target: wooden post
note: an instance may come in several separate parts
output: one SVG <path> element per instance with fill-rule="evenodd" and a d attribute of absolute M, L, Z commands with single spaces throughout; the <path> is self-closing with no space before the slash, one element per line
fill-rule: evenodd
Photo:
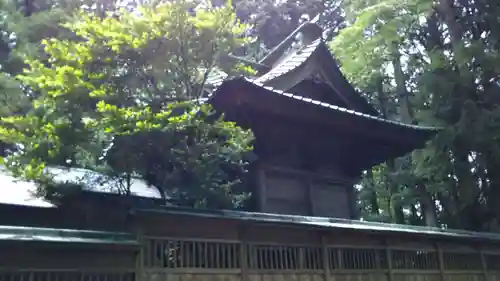
<path fill-rule="evenodd" d="M 438 255 L 438 257 L 439 269 L 442 281 L 445 281 L 445 265 L 444 261 L 443 252 L 441 248 L 437 243 L 435 247 Z"/>
<path fill-rule="evenodd" d="M 258 189 L 257 196 L 257 203 L 259 212 L 263 212 L 267 211 L 267 205 L 266 207 L 267 197 L 267 189 L 266 172 L 263 166 L 264 165 L 258 164 L 257 167 L 257 191 Z"/>
<path fill-rule="evenodd" d="M 321 233 L 321 245 L 323 261 L 324 276 L 324 280 L 327 281 L 331 280 L 330 264 L 328 252 L 328 247 L 325 233 Z"/>
<path fill-rule="evenodd" d="M 377 249 L 375 253 L 375 263 L 376 269 L 384 269 L 382 268 L 381 257 L 381 251 Z"/>
<path fill-rule="evenodd" d="M 305 268 L 305 252 L 303 247 L 299 247 L 298 252 L 298 266 L 299 270 L 304 270 Z"/>
<path fill-rule="evenodd" d="M 135 276 L 136 274 L 135 280 L 138 281 L 145 281 L 144 264 L 144 254 L 146 245 L 144 237 L 142 230 L 140 226 L 136 226 L 136 231 L 137 238 L 139 245 L 139 250 L 136 257 L 136 269 Z"/>
<path fill-rule="evenodd" d="M 488 281 L 489 280 L 487 264 L 484 253 L 481 249 L 480 251 L 480 255 L 482 266 L 483 273 L 484 277 L 484 281 Z"/>
<path fill-rule="evenodd" d="M 388 281 L 393 281 L 394 279 L 393 272 L 392 259 L 392 255 L 391 250 L 387 242 L 388 241 L 384 241 L 384 245 L 386 258 L 387 262 L 387 267 Z"/>
<path fill-rule="evenodd" d="M 305 180 L 307 187 L 307 192 L 309 215 L 314 216 L 316 215 L 315 210 L 315 208 L 313 198 L 313 180 L 311 175 L 308 175 L 305 179 Z"/>
<path fill-rule="evenodd" d="M 336 250 L 335 248 L 335 253 L 336 257 L 335 266 L 337 269 L 342 269 L 344 268 L 344 264 L 342 252 L 342 249 L 337 248 Z"/>
<path fill-rule="evenodd" d="M 239 226 L 239 231 L 238 235 L 240 240 L 240 260 L 241 276 L 241 280 L 244 281 L 249 281 L 249 277 L 248 270 L 249 266 L 248 257 L 248 241 L 246 236 L 245 233 L 247 226 L 243 225 Z"/>
<path fill-rule="evenodd" d="M 360 215 L 360 211 L 358 208 L 356 198 L 355 188 L 354 186 L 357 181 L 358 183 L 357 179 L 353 181 L 349 181 L 349 184 L 344 186 L 345 189 L 347 189 L 347 194 L 349 202 L 350 219 L 357 220 L 361 217 Z"/>

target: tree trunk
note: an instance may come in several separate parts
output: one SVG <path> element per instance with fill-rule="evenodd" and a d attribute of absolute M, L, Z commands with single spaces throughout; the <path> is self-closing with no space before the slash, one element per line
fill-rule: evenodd
<path fill-rule="evenodd" d="M 409 219 L 409 224 L 414 225 L 420 225 L 421 223 L 420 217 L 419 217 L 417 208 L 416 207 L 413 203 L 410 208 L 411 212 L 411 215 Z"/>
<path fill-rule="evenodd" d="M 397 46 L 393 50 L 393 62 L 394 76 L 395 78 L 397 95 L 399 103 L 399 114 L 403 123 L 412 124 L 416 123 L 415 121 L 413 109 L 410 100 L 410 94 L 407 90 L 406 85 L 406 81 L 403 69 L 401 63 L 401 56 Z M 422 209 L 425 225 L 430 226 L 437 226 L 437 219 L 436 215 L 437 213 L 436 206 L 432 199 L 432 195 L 427 192 L 425 185 L 421 180 L 416 186 L 419 197 L 419 202 L 422 207 Z M 405 160 L 412 164 L 412 159 L 411 155 L 408 155 Z"/>
<path fill-rule="evenodd" d="M 389 202 L 389 211 L 391 215 L 391 221 L 395 223 L 401 224 L 405 224 L 405 219 L 402 205 L 399 199 L 395 200 L 395 195 L 400 193 L 398 185 L 393 180 L 391 174 L 396 172 L 395 162 L 393 158 L 387 161 L 387 168 L 385 171 L 385 176 L 386 188 L 390 195 Z M 378 97 L 380 104 L 381 114 L 383 118 L 387 118 L 388 112 L 386 105 L 386 101 L 387 99 L 383 90 L 383 79 L 381 78 L 378 85 Z"/>
<path fill-rule="evenodd" d="M 370 213 L 373 215 L 378 215 L 380 214 L 380 210 L 378 202 L 377 193 L 375 189 L 375 185 L 373 183 L 373 171 L 374 170 L 371 169 L 367 170 L 367 175 L 366 177 L 370 183 L 370 186 L 368 187 L 370 191 Z"/>
<path fill-rule="evenodd" d="M 395 163 L 395 159 L 391 159 L 386 162 L 387 164 L 386 177 L 387 187 L 390 193 L 391 198 L 392 216 L 392 222 L 399 224 L 405 224 L 405 218 L 403 210 L 403 205 L 400 198 L 399 194 L 401 193 L 399 186 L 390 175 L 396 171 Z"/>
<path fill-rule="evenodd" d="M 399 114 L 402 122 L 409 123 L 414 123 L 413 112 L 410 102 L 409 98 L 409 94 L 406 88 L 406 81 L 404 73 L 402 68 L 401 61 L 401 56 L 397 46 L 395 46 L 392 51 L 393 59 L 394 76 L 396 85 L 396 91 L 399 104 Z"/>
<path fill-rule="evenodd" d="M 444 18 L 444 22 L 448 28 L 455 63 L 459 72 L 455 72 L 450 68 L 441 68 L 435 69 L 435 75 L 444 77 L 458 74 L 459 78 L 457 83 L 449 91 L 454 92 L 447 95 L 451 98 L 451 108 L 446 114 L 442 113 L 437 115 L 451 126 L 456 126 L 459 121 L 462 117 L 464 104 L 466 100 L 471 98 L 471 92 L 475 92 L 473 80 L 471 80 L 470 72 L 466 66 L 466 61 L 463 57 L 462 28 L 457 20 L 455 9 L 452 0 L 440 0 L 437 7 L 437 12 L 431 15 L 427 22 L 427 35 L 425 43 L 425 49 L 430 54 L 436 54 L 438 51 L 440 55 L 445 61 L 443 38 L 438 25 L 438 13 Z M 470 149 L 466 139 L 458 133 L 450 149 L 453 155 L 450 160 L 453 166 L 453 173 L 457 180 L 457 186 L 451 186 L 449 191 L 450 200 L 448 206 L 450 214 L 454 214 L 457 225 L 454 227 L 459 227 L 460 221 L 459 213 L 476 198 L 474 191 L 476 186 L 469 160 L 469 155 Z"/>
<path fill-rule="evenodd" d="M 425 186 L 423 182 L 416 183 L 417 192 L 419 193 L 419 202 L 421 206 L 422 215 L 423 215 L 424 224 L 427 226 L 437 227 L 437 211 L 435 202 L 431 194 L 427 191 Z"/>
<path fill-rule="evenodd" d="M 438 7 L 439 12 L 441 13 L 448 28 L 455 62 L 459 71 L 460 83 L 456 88 L 458 97 L 454 99 L 452 106 L 456 112 L 460 112 L 456 118 L 462 118 L 464 105 L 467 100 L 475 101 L 475 88 L 472 76 L 467 66 L 467 59 L 463 57 L 464 53 L 464 48 L 462 40 L 463 29 L 457 18 L 457 13 L 452 0 L 440 0 Z M 476 199 L 476 182 L 471 171 L 471 165 L 469 159 L 470 148 L 467 141 L 466 136 L 458 135 L 453 144 L 453 148 L 455 176 L 458 178 L 458 206 L 461 211 Z M 457 123 L 460 120 L 452 120 Z"/>
<path fill-rule="evenodd" d="M 26 17 L 30 17 L 34 11 L 34 0 L 24 0 L 24 16 Z"/>

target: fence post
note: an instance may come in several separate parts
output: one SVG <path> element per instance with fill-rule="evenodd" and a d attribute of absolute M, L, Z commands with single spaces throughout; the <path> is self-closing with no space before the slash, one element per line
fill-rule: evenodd
<path fill-rule="evenodd" d="M 446 277 L 445 276 L 445 264 L 443 255 L 443 251 L 439 244 L 436 244 L 436 249 L 438 256 L 439 272 L 440 270 L 441 280 L 444 281 L 445 281 Z"/>
<path fill-rule="evenodd" d="M 240 242 L 240 260 L 241 276 L 241 280 L 244 281 L 249 281 L 249 277 L 248 270 L 249 266 L 248 259 L 248 242 L 247 238 L 245 234 L 247 226 L 243 225 L 239 225 L 241 226 L 238 229 L 238 234 Z"/>
<path fill-rule="evenodd" d="M 393 281 L 394 279 L 393 272 L 392 259 L 392 255 L 390 247 L 388 245 L 387 241 L 384 241 L 384 245 L 386 258 L 387 262 L 388 278 L 389 281 Z"/>
<path fill-rule="evenodd" d="M 324 280 L 327 281 L 329 281 L 331 277 L 330 268 L 330 264 L 328 252 L 328 247 L 325 233 L 320 233 L 321 237 L 321 247 L 323 263 L 324 276 Z"/>
<path fill-rule="evenodd" d="M 139 244 L 139 250 L 136 257 L 136 258 L 135 281 L 145 281 L 144 266 L 144 254 L 145 242 L 143 233 L 141 227 L 136 227 L 136 232 L 137 240 Z"/>
<path fill-rule="evenodd" d="M 482 268 L 484 276 L 484 280 L 487 281 L 489 280 L 487 264 L 484 253 L 482 249 L 480 249 L 480 256 L 481 258 Z"/>
<path fill-rule="evenodd" d="M 330 268 L 330 258 L 328 254 L 328 244 L 326 240 L 326 234 L 321 232 L 320 234 L 321 236 L 321 254 L 323 257 L 323 270 L 325 277 L 325 281 L 329 281 L 331 277 Z"/>

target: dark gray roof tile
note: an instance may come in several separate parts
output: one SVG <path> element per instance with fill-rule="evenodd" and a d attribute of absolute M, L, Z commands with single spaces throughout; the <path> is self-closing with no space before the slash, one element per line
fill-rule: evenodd
<path fill-rule="evenodd" d="M 299 50 L 293 53 L 287 57 L 281 62 L 276 66 L 272 68 L 269 72 L 260 77 L 254 80 L 263 83 L 265 83 L 291 71 L 295 69 L 304 63 L 311 55 L 315 51 L 322 41 L 321 39 L 317 39 L 310 44 L 303 47 Z"/>

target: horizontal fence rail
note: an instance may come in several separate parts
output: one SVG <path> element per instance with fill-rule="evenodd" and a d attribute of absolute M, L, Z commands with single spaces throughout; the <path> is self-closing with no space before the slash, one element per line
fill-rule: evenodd
<path fill-rule="evenodd" d="M 85 270 L 51 269 L 46 269 L 42 270 L 38 269 L 0 269 L 0 281 L 132 281 L 136 280 L 134 271 L 127 271 L 125 270 L 112 272 L 108 270 L 104 271 Z"/>

